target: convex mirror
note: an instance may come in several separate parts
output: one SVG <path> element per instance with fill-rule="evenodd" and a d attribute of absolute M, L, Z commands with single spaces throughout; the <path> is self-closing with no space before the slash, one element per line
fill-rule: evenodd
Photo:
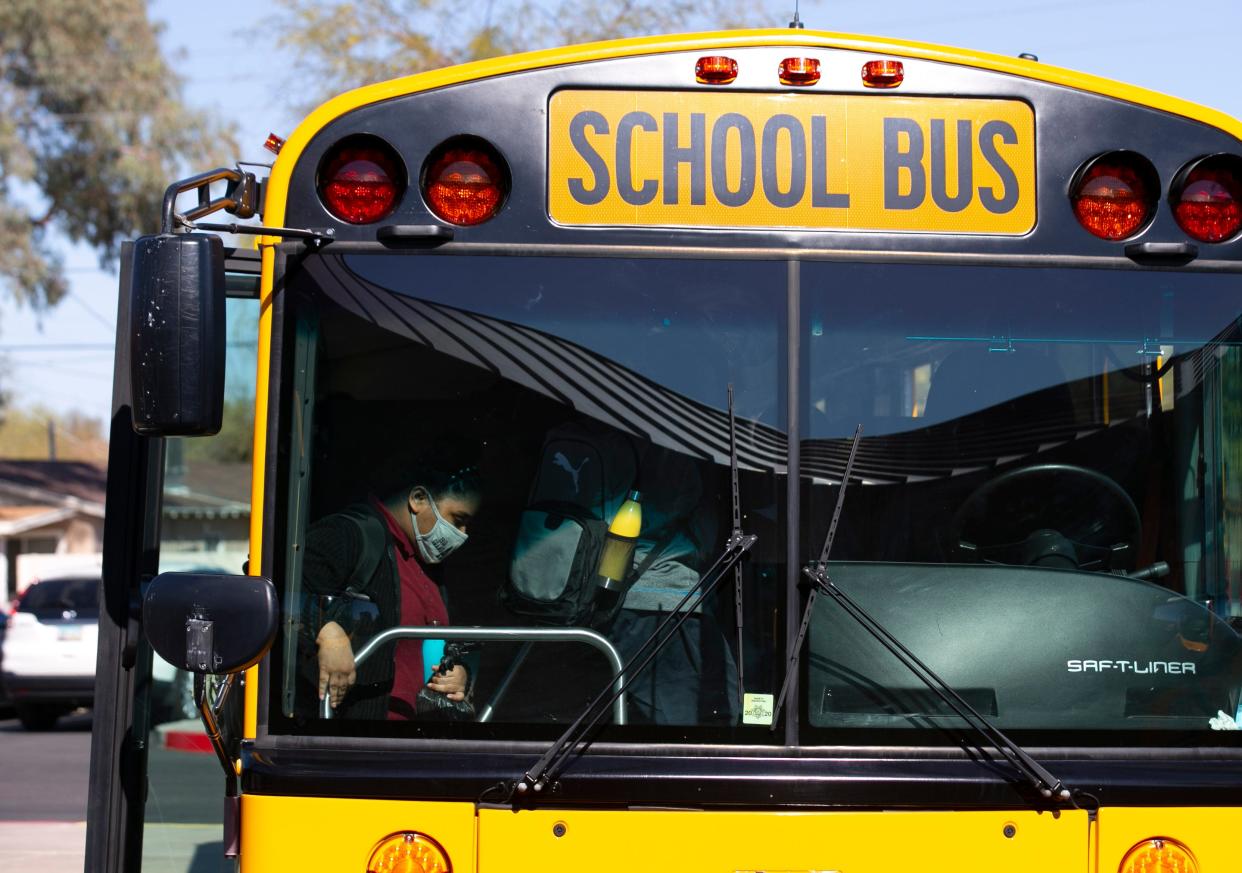
<path fill-rule="evenodd" d="M 143 621 L 146 635 L 156 653 L 171 665 L 196 673 L 223 674 L 239 672 L 257 663 L 270 648 L 278 627 L 279 607 L 273 583 L 264 577 L 172 572 L 158 575 L 149 585 L 143 601 Z"/>

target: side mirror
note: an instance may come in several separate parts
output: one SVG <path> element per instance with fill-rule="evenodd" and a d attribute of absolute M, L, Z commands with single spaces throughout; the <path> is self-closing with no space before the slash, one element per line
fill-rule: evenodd
<path fill-rule="evenodd" d="M 145 436 L 195 436 L 216 434 L 221 428 L 223 410 L 225 337 L 225 278 L 223 245 L 219 237 L 208 234 L 161 234 L 141 237 L 134 243 L 129 305 L 131 388 L 134 431 Z"/>
<path fill-rule="evenodd" d="M 271 581 L 263 577 L 171 572 L 159 574 L 150 584 L 143 600 L 143 621 L 146 635 L 156 653 L 172 665 L 196 673 L 224 674 L 240 672 L 257 663 L 268 651 L 276 634 L 280 614 L 276 593 Z"/>

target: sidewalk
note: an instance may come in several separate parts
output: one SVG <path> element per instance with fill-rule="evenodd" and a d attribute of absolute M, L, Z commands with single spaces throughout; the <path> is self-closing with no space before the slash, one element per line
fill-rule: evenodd
<path fill-rule="evenodd" d="M 39 871 L 43 873 L 83 873 L 86 822 L 0 822 L 0 871 Z M 220 825 L 169 824 L 147 826 L 144 834 L 143 873 L 212 873 L 231 868 L 222 856 Z"/>

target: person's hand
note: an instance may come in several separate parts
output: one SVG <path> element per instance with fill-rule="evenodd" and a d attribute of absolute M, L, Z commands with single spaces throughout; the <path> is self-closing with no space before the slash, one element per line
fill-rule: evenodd
<path fill-rule="evenodd" d="M 440 666 L 436 665 L 433 669 L 433 676 L 427 681 L 427 686 L 430 690 L 444 694 L 451 700 L 460 701 L 465 699 L 468 680 L 468 672 L 464 666 L 458 664 L 446 672 L 442 671 Z"/>
<path fill-rule="evenodd" d="M 348 636 L 336 622 L 327 622 L 317 635 L 319 672 L 318 695 L 321 701 L 327 693 L 330 697 L 330 703 L 333 708 L 337 707 L 356 680 L 355 660 Z"/>

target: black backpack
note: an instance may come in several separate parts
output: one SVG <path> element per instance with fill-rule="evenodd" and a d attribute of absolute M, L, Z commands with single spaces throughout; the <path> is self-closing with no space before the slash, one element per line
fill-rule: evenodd
<path fill-rule="evenodd" d="M 511 612 L 539 623 L 560 626 L 598 626 L 605 617 L 597 614 L 595 577 L 608 524 L 633 486 L 638 473 L 639 451 L 634 440 L 614 430 L 573 423 L 551 431 L 545 439 L 530 499 L 522 513 L 508 577 L 499 598 Z"/>

